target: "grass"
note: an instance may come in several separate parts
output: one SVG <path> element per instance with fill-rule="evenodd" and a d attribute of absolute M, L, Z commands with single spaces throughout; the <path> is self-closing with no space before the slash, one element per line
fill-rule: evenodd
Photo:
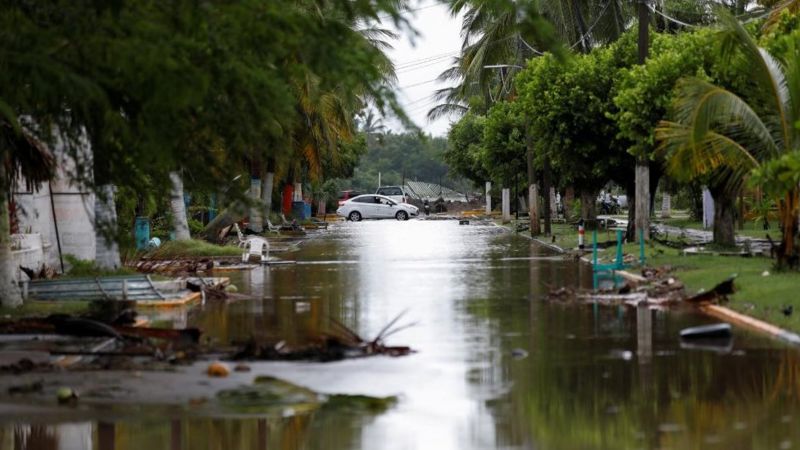
<path fill-rule="evenodd" d="M 241 249 L 235 246 L 222 246 L 209 243 L 205 241 L 190 239 L 192 240 L 170 241 L 164 242 L 161 246 L 145 254 L 145 256 L 154 259 L 168 259 L 192 257 L 210 257 L 233 256 L 240 256 L 242 251 Z"/>
<path fill-rule="evenodd" d="M 104 269 L 97 267 L 94 261 L 80 260 L 71 255 L 65 255 L 65 258 L 70 267 L 66 274 L 59 278 L 74 278 L 93 277 L 116 276 L 134 275 L 138 272 L 131 268 L 123 267 L 112 270 Z"/>
<path fill-rule="evenodd" d="M 796 294 L 800 286 L 800 272 L 775 272 L 773 260 L 761 257 L 716 256 L 710 255 L 682 256 L 679 250 L 654 243 L 645 245 L 646 265 L 653 267 L 672 266 L 675 270 L 674 275 L 683 282 L 690 293 L 711 289 L 718 283 L 734 274 L 738 275 L 735 282 L 737 291 L 732 297 L 728 306 L 733 309 L 795 332 L 800 332 L 800 296 Z M 555 245 L 568 249 L 577 248 L 577 232 L 572 226 L 564 224 L 552 224 L 552 234 L 555 238 Z M 611 262 L 615 255 L 615 246 L 598 251 L 598 259 L 602 262 Z M 639 244 L 632 243 L 623 245 L 623 254 L 635 256 L 638 260 Z M 615 240 L 614 232 L 598 231 L 598 241 Z M 784 315 L 783 310 L 788 305 L 793 305 L 794 311 L 790 316 Z M 586 243 L 587 249 L 591 249 L 591 232 L 587 232 Z M 552 243 L 552 237 L 540 237 L 543 242 Z M 631 271 L 639 272 L 635 266 Z"/>
<path fill-rule="evenodd" d="M 4 318 L 17 319 L 25 317 L 45 317 L 51 314 L 62 313 L 60 314 L 79 315 L 89 311 L 89 301 L 64 301 L 54 302 L 38 301 L 28 300 L 21 306 L 17 308 L 0 307 L 0 317 Z"/>

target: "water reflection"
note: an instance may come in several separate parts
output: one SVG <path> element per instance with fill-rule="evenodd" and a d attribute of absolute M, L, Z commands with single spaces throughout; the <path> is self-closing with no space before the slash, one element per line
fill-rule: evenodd
<path fill-rule="evenodd" d="M 185 320 L 203 328 L 217 342 L 238 342 L 253 338 L 298 344 L 332 330 L 330 318 L 334 318 L 369 338 L 401 311 L 421 324 L 391 338 L 390 343 L 409 345 L 420 352 L 398 360 L 383 357 L 326 364 L 254 364 L 254 372 L 281 377 L 320 392 L 400 396 L 399 404 L 383 414 L 322 409 L 289 417 L 257 416 L 218 418 L 184 417 L 134 417 L 111 423 L 96 422 L 74 425 L 8 425 L 0 431 L 0 448 L 183 449 L 359 449 L 454 449 L 489 448 L 598 449 L 786 448 L 800 444 L 795 422 L 800 415 L 800 354 L 739 330 L 728 353 L 682 348 L 677 338 L 679 329 L 709 321 L 690 312 L 663 312 L 646 309 L 547 304 L 542 297 L 551 287 L 591 285 L 590 269 L 557 257 L 523 238 L 507 234 L 495 227 L 459 226 L 456 222 L 386 221 L 343 224 L 304 244 L 294 256 L 299 264 L 266 268 L 233 276 L 235 284 L 258 299 L 226 305 L 210 304 L 191 312 Z M 527 357 L 513 357 L 515 348 L 527 352 Z"/>

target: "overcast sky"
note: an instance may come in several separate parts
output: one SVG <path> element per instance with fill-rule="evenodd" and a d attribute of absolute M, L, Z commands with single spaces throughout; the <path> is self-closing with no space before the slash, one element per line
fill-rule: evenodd
<path fill-rule="evenodd" d="M 453 63 L 453 57 L 457 56 L 461 44 L 460 33 L 461 20 L 450 16 L 446 6 L 431 0 L 419 0 L 416 4 L 411 6 L 412 12 L 408 15 L 411 26 L 420 34 L 412 39 L 411 33 L 402 30 L 400 36 L 394 43 L 394 49 L 388 53 L 396 66 L 399 90 L 398 97 L 411 119 L 426 132 L 441 137 L 446 134 L 453 117 L 440 119 L 434 122 L 428 122 L 425 114 L 436 104 L 431 97 L 435 90 L 447 86 L 436 82 L 436 77 Z M 394 131 L 402 131 L 402 126 L 395 120 L 390 119 L 385 121 L 386 125 Z"/>

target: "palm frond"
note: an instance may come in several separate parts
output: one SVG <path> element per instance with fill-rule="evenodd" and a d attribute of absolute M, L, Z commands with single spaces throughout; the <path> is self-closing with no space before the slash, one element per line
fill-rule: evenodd
<path fill-rule="evenodd" d="M 784 11 L 789 11 L 790 14 L 797 14 L 800 10 L 800 0 L 784 0 L 773 7 L 770 12 L 762 28 L 767 31 L 773 29 L 778 23 Z"/>
<path fill-rule="evenodd" d="M 787 105 L 788 94 L 785 79 L 782 74 L 782 68 L 779 62 L 766 51 L 758 46 L 753 38 L 736 18 L 725 10 L 719 10 L 718 15 L 723 27 L 720 33 L 720 47 L 723 57 L 730 59 L 740 55 L 746 59 L 752 69 L 751 77 L 763 91 L 765 95 L 774 106 L 776 112 L 780 119 L 783 137 L 783 141 L 788 145 L 791 141 L 791 130 L 792 124 L 788 116 Z"/>
<path fill-rule="evenodd" d="M 29 188 L 35 187 L 38 183 L 50 180 L 56 168 L 56 159 L 44 143 L 23 127 L 15 127 L 4 118 L 0 123 L 0 155 L 2 159 L 1 163 L 5 165 L 5 173 L 9 180 L 1 180 L 7 183 L 18 179 L 22 177 Z"/>
<path fill-rule="evenodd" d="M 697 78 L 686 78 L 679 81 L 676 90 L 676 97 L 673 107 L 673 116 L 676 121 L 690 128 L 692 142 L 689 143 L 694 145 L 706 138 L 706 134 L 723 125 L 727 128 L 727 133 L 733 135 L 739 140 L 747 140 L 749 149 L 757 157 L 769 157 L 780 153 L 780 147 L 776 140 L 781 136 L 775 136 L 759 115 L 741 98 L 727 90 Z"/>
<path fill-rule="evenodd" d="M 660 143 L 658 152 L 666 157 L 668 173 L 677 179 L 688 181 L 698 177 L 711 174 L 722 169 L 730 170 L 733 175 L 742 178 L 760 164 L 748 150 L 739 143 L 729 137 L 713 131 L 707 131 L 699 141 L 693 135 L 693 129 L 689 126 L 674 122 L 661 121 L 656 129 L 656 137 Z"/>
<path fill-rule="evenodd" d="M 457 103 L 445 103 L 434 106 L 427 114 L 428 121 L 433 121 L 446 116 L 462 116 L 470 110 L 467 106 Z"/>

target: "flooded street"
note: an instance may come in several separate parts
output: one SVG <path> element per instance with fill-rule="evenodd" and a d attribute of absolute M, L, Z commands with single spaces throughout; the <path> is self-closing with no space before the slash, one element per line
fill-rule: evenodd
<path fill-rule="evenodd" d="M 546 303 L 544 293 L 559 286 L 591 287 L 591 270 L 496 226 L 459 226 L 457 221 L 389 221 L 336 224 L 302 243 L 298 252 L 278 255 L 298 262 L 230 275 L 234 284 L 262 300 L 203 305 L 176 319 L 177 325 L 197 326 L 218 343 L 243 342 L 254 336 L 298 345 L 333 329 L 332 317 L 368 339 L 375 336 L 400 313 L 407 311 L 398 324 L 417 323 L 387 338 L 387 345 L 408 345 L 417 352 L 404 357 L 381 356 L 328 363 L 253 362 L 251 371 L 226 381 L 248 386 L 256 376 L 273 376 L 318 393 L 397 397 L 387 408 L 351 407 L 259 409 L 257 402 L 215 414 L 195 413 L 191 406 L 168 410 L 130 405 L 105 416 L 101 406 L 84 411 L 86 420 L 64 423 L 57 417 L 38 420 L 34 414 L 22 422 L 7 415 L 0 433 L 0 449 L 228 449 L 587 449 L 798 448 L 800 444 L 800 353 L 736 328 L 732 347 L 682 348 L 677 334 L 684 327 L 714 322 L 690 312 Z M 185 369 L 202 374 L 205 363 Z M 220 381 L 201 378 L 200 387 Z"/>

